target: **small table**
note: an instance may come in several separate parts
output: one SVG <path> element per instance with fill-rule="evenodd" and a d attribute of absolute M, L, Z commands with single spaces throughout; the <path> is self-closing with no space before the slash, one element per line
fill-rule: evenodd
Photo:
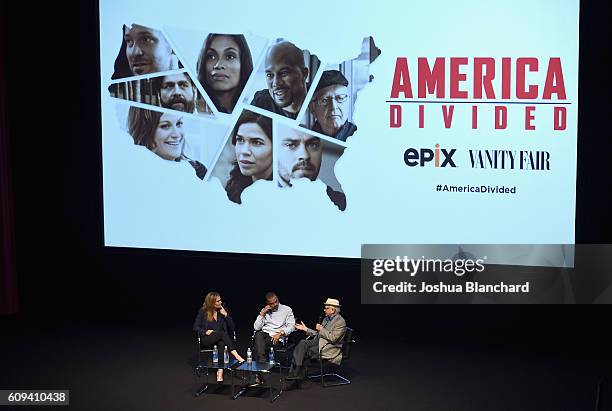
<path fill-rule="evenodd" d="M 279 363 L 259 362 L 252 361 L 254 362 L 244 362 L 232 368 L 232 389 L 231 393 L 234 400 L 244 393 L 249 387 L 268 388 L 270 393 L 270 402 L 275 401 L 281 394 L 283 392 L 282 387 L 282 368 Z M 264 375 L 266 383 L 241 385 L 239 391 L 235 394 L 235 374 L 238 372 L 242 372 L 248 374 L 260 373 Z M 279 370 L 279 379 L 278 392 L 274 395 L 271 370 L 277 366 Z"/>
<path fill-rule="evenodd" d="M 208 377 L 210 369 L 216 371 L 220 369 L 227 370 L 231 372 L 232 368 L 236 366 L 239 362 L 234 358 L 230 358 L 230 360 L 226 365 L 221 361 L 217 362 L 213 362 L 210 358 L 206 361 L 203 361 L 196 366 L 194 371 L 199 378 L 204 370 L 206 373 L 206 383 L 195 393 L 196 397 L 201 395 L 207 390 L 209 385 Z M 233 373 L 232 375 L 232 382 L 233 380 Z"/>

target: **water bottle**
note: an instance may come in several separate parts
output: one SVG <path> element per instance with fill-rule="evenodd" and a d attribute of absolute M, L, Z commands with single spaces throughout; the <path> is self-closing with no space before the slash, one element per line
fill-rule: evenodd
<path fill-rule="evenodd" d="M 223 360 L 224 364 L 227 365 L 229 364 L 229 355 L 227 345 L 224 349 L 224 353 Z"/>
<path fill-rule="evenodd" d="M 213 363 L 217 364 L 219 360 L 218 353 L 217 345 L 215 345 L 212 354 L 212 359 Z"/>
<path fill-rule="evenodd" d="M 250 346 L 247 350 L 247 363 L 251 363 L 252 361 L 252 352 Z"/>
<path fill-rule="evenodd" d="M 269 356 L 269 362 L 270 364 L 274 364 L 275 362 L 274 350 L 272 346 L 270 349 Z"/>

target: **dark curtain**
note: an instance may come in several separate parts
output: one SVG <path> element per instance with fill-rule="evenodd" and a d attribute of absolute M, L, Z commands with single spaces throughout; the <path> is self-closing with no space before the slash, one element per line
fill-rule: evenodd
<path fill-rule="evenodd" d="M 5 14 L 0 13 L 0 315 L 15 314 L 18 310 L 18 301 L 15 266 L 15 247 L 13 203 L 13 197 L 11 183 L 10 151 L 8 129 L 7 103 L 6 94 L 7 90 L 5 66 L 6 38 Z"/>

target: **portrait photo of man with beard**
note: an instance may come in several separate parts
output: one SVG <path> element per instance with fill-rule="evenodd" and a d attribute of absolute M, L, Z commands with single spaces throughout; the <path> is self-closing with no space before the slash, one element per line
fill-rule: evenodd
<path fill-rule="evenodd" d="M 155 78 L 153 81 L 155 91 L 159 93 L 161 107 L 189 113 L 195 113 L 197 90 L 187 73 L 178 73 Z"/>
<path fill-rule="evenodd" d="M 155 77 L 111 84 L 109 88 L 110 95 L 113 97 L 152 105 L 186 113 L 210 115 L 212 112 L 193 82 L 187 72 L 177 72 Z"/>
<path fill-rule="evenodd" d="M 334 173 L 335 163 L 342 153 L 344 148 L 298 129 L 278 125 L 279 140 L 277 148 L 278 158 L 278 169 L 277 183 L 279 187 L 291 187 L 294 180 L 306 178 L 312 181 L 319 179 L 327 185 L 327 194 L 335 205 L 343 212 L 346 207 L 346 198 Z"/>

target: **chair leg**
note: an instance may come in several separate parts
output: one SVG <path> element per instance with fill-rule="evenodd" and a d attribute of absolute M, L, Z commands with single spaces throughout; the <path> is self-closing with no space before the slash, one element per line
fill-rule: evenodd
<path fill-rule="evenodd" d="M 207 390 L 209 386 L 208 379 L 208 369 L 206 369 L 206 382 L 196 391 L 195 396 L 198 397 L 203 394 Z M 200 373 L 201 371 L 199 365 L 195 370 L 196 375 L 199 377 L 201 376 Z"/>
<path fill-rule="evenodd" d="M 323 364 L 322 360 L 320 360 L 320 373 L 315 375 L 308 375 L 307 378 L 310 379 L 316 379 L 320 378 L 322 387 L 326 388 L 336 386 L 347 385 L 351 383 L 351 381 L 345 377 L 337 373 L 324 373 Z M 334 377 L 340 381 L 338 382 L 329 383 L 324 380 L 330 377 Z"/>
<path fill-rule="evenodd" d="M 201 386 L 195 394 L 196 397 L 198 397 L 203 394 L 204 394 L 206 390 L 207 390 L 209 386 L 208 384 L 205 384 Z"/>
<path fill-rule="evenodd" d="M 345 377 L 337 373 L 326 373 L 324 374 L 310 375 L 306 378 L 310 379 L 321 378 L 321 383 L 324 388 L 336 386 L 347 385 L 351 383 L 351 381 Z M 338 382 L 330 383 L 329 382 L 325 382 L 325 378 L 329 377 L 333 377 L 341 381 Z"/>
<path fill-rule="evenodd" d="M 324 378 L 326 377 L 324 376 L 323 361 L 321 357 L 319 359 L 320 366 L 321 384 L 324 388 L 325 387 L 325 383 Z"/>

